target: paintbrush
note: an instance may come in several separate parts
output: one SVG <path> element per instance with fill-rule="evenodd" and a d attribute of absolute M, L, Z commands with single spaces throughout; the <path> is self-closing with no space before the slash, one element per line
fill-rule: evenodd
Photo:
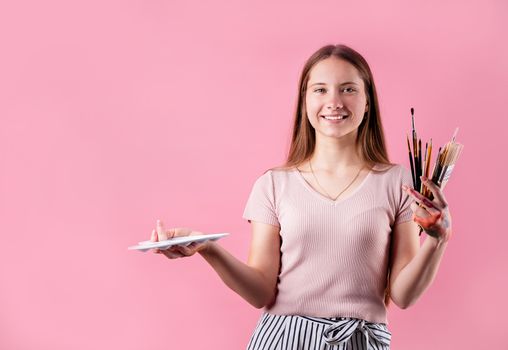
<path fill-rule="evenodd" d="M 432 149 L 432 139 L 430 139 L 430 144 L 426 143 L 425 156 L 423 171 L 423 176 L 427 178 L 429 177 L 430 164 Z M 425 196 L 427 196 L 427 188 L 422 184 L 420 189 L 420 193 Z"/>
<path fill-rule="evenodd" d="M 420 178 L 423 174 L 422 156 L 421 147 L 421 139 L 419 139 L 418 142 L 418 173 L 417 177 L 418 181 L 418 185 L 417 189 L 420 189 L 422 184 L 422 182 Z"/>
<path fill-rule="evenodd" d="M 410 112 L 411 110 L 412 126 L 413 150 L 414 168 L 415 174 L 414 189 L 417 190 L 419 189 L 419 174 L 420 172 L 418 164 L 419 163 L 418 156 L 418 150 L 417 133 L 415 128 L 414 113 L 414 108 L 411 107 Z"/>
<path fill-rule="evenodd" d="M 445 150 L 443 158 L 441 161 L 441 165 L 442 169 L 439 175 L 437 185 L 443 190 L 449 179 L 457 161 L 463 149 L 463 145 L 459 143 L 455 142 L 456 137 L 458 132 L 458 127 L 454 133 L 451 141 L 445 145 Z"/>
<path fill-rule="evenodd" d="M 411 170 L 412 179 L 413 183 L 413 187 L 416 188 L 415 172 L 414 167 L 413 157 L 411 153 L 411 149 L 409 139 L 407 134 L 406 133 L 408 149 L 409 154 L 409 158 Z"/>
<path fill-rule="evenodd" d="M 414 114 L 414 108 L 411 108 L 412 126 L 413 149 L 411 149 L 408 135 L 406 134 L 413 184 L 414 188 L 427 198 L 432 201 L 435 197 L 428 187 L 423 184 L 420 178 L 422 175 L 431 180 L 434 184 L 443 189 L 448 181 L 463 148 L 462 144 L 455 141 L 458 133 L 457 127 L 451 139 L 444 147 L 440 147 L 437 154 L 432 173 L 430 173 L 430 166 L 433 146 L 432 139 L 426 145 L 424 159 L 422 159 L 422 141 L 418 137 L 415 127 Z M 420 236 L 423 229 L 420 225 Z"/>

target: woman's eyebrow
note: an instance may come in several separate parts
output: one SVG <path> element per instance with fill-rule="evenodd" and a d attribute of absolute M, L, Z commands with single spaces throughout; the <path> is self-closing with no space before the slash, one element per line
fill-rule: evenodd
<path fill-rule="evenodd" d="M 360 85 L 357 83 L 352 81 L 348 81 L 340 84 L 338 85 L 344 85 L 349 84 Z M 327 85 L 326 83 L 318 82 L 316 83 L 314 83 L 310 85 L 308 86 L 311 87 L 315 85 Z"/>

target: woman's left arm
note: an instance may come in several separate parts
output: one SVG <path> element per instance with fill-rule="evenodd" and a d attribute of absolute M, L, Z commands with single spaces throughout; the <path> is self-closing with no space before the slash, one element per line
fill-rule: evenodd
<path fill-rule="evenodd" d="M 423 183 L 433 192 L 434 200 L 431 201 L 414 190 L 403 185 L 403 190 L 416 201 L 411 206 L 413 213 L 413 222 L 408 222 L 396 225 L 393 232 L 392 253 L 392 260 L 390 278 L 390 295 L 395 304 L 404 309 L 414 304 L 431 284 L 435 277 L 448 242 L 452 234 L 451 218 L 447 202 L 440 188 L 431 181 L 422 177 Z M 415 222 L 419 224 L 428 236 L 420 248 L 419 229 Z"/>

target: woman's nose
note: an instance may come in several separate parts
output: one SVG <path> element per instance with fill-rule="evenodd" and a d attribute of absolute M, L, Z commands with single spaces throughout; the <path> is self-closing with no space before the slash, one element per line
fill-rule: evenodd
<path fill-rule="evenodd" d="M 339 109 L 343 108 L 343 102 L 342 102 L 340 97 L 338 94 L 334 93 L 335 94 L 330 95 L 330 98 L 326 105 L 328 109 L 334 110 L 335 109 Z"/>

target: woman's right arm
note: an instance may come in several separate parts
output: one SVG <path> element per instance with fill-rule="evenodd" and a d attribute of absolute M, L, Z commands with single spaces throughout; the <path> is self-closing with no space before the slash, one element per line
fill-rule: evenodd
<path fill-rule="evenodd" d="M 197 252 L 211 265 L 226 285 L 256 308 L 261 308 L 272 303 L 276 296 L 277 284 L 280 262 L 280 242 L 279 227 L 263 223 L 251 221 L 252 225 L 252 237 L 247 264 L 240 261 L 217 243 L 212 241 L 188 247 L 179 246 L 173 249 L 173 255 L 177 249 L 179 256 L 189 256 Z M 174 255 L 170 257 L 178 257 Z"/>

